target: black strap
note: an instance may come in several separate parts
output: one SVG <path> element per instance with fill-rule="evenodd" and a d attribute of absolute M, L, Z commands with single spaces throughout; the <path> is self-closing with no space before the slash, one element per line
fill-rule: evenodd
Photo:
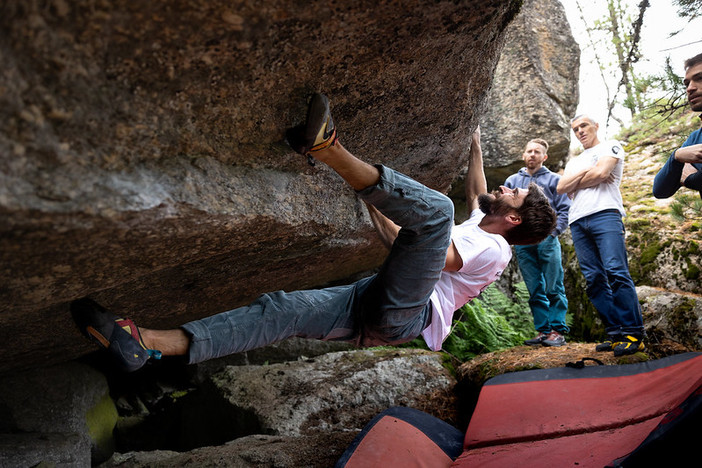
<path fill-rule="evenodd" d="M 589 360 L 594 362 L 598 364 L 599 365 L 605 365 L 600 360 L 593 358 L 587 357 L 583 357 L 580 361 L 574 362 L 569 362 L 564 365 L 567 367 L 581 369 L 585 367 L 585 361 Z"/>

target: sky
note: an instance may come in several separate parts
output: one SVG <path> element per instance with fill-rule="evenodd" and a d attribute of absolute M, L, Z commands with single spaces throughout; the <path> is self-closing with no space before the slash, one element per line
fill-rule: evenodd
<path fill-rule="evenodd" d="M 684 76 L 683 65 L 684 60 L 702 52 L 702 17 L 690 22 L 677 16 L 677 9 L 670 0 L 650 0 L 651 6 L 645 11 L 640 47 L 643 57 L 636 67 L 640 75 L 658 74 L 663 72 L 666 57 L 671 56 L 671 66 L 680 76 Z M 574 38 L 581 47 L 580 80 L 580 102 L 576 113 L 587 113 L 600 123 L 600 138 L 611 138 L 619 131 L 619 124 L 610 118 L 609 127 L 605 129 L 607 118 L 607 98 L 599 67 L 594 60 L 594 49 L 590 46 L 585 26 L 575 0 L 561 0 L 566 12 Z M 607 0 L 578 0 L 589 23 L 607 15 Z M 615 109 L 615 114 L 627 124 L 630 120 L 630 112 L 620 107 Z M 625 3 L 631 5 L 632 16 L 638 15 L 638 0 L 621 0 Z M 610 78 L 610 91 L 614 92 L 619 78 Z M 577 140 L 572 139 L 571 146 L 578 146 Z M 676 35 L 670 38 L 670 32 L 681 31 Z M 623 96 L 623 88 L 618 95 Z"/>

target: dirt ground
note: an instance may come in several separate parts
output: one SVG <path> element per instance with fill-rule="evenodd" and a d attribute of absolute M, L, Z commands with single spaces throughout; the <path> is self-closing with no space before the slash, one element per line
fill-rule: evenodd
<path fill-rule="evenodd" d="M 520 346 L 493 353 L 481 355 L 461 365 L 457 372 L 459 380 L 470 379 L 475 381 L 486 380 L 491 377 L 509 372 L 532 369 L 539 369 L 563 367 L 568 363 L 574 363 L 585 358 L 596 359 L 604 365 L 614 365 L 641 362 L 648 360 L 649 356 L 644 351 L 633 355 L 615 358 L 612 352 L 595 352 L 595 343 L 580 343 L 570 342 L 560 347 L 528 346 Z M 585 366 L 598 365 L 598 363 L 591 360 L 585 360 Z"/>

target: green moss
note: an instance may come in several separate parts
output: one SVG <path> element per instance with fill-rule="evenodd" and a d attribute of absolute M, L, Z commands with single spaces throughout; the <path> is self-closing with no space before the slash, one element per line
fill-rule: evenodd
<path fill-rule="evenodd" d="M 662 249 L 661 244 L 655 242 L 642 249 L 639 259 L 639 263 L 642 265 L 645 265 L 654 261 L 660 253 Z"/>
<path fill-rule="evenodd" d="M 694 113 L 687 108 L 681 108 L 672 114 L 659 114 L 657 106 L 649 106 L 644 110 L 637 114 L 630 125 L 622 130 L 616 138 L 627 142 L 625 148 L 628 153 L 633 153 L 639 148 L 654 144 L 658 146 L 657 153 L 661 162 L 666 160 L 671 152 L 680 144 L 680 135 L 687 135 L 699 127 L 699 121 Z"/>
<path fill-rule="evenodd" d="M 626 355 L 618 358 L 618 364 L 632 364 L 649 361 L 650 357 L 645 351 L 641 351 L 630 355 Z"/>
<path fill-rule="evenodd" d="M 188 395 L 190 392 L 187 390 L 182 390 L 180 391 L 176 391 L 170 394 L 171 399 L 175 401 L 175 400 L 179 400 L 178 399 Z"/>
<path fill-rule="evenodd" d="M 690 280 L 694 280 L 699 278 L 700 276 L 700 268 L 695 265 L 691 263 L 688 258 L 688 268 L 683 270 L 684 275 L 686 279 Z"/>
<path fill-rule="evenodd" d="M 656 206 L 650 206 L 646 203 L 641 203 L 636 210 L 637 213 L 655 213 L 659 211 Z M 650 222 L 646 223 L 650 225 Z"/>
<path fill-rule="evenodd" d="M 441 353 L 441 362 L 442 366 L 446 369 L 453 378 L 457 378 L 457 371 L 454 359 L 449 355 L 445 353 Z"/>
<path fill-rule="evenodd" d="M 648 231 L 641 233 L 640 239 L 636 239 L 637 243 L 642 246 L 636 258 L 630 264 L 630 272 L 635 283 L 639 285 L 648 284 L 649 280 L 649 276 L 651 272 L 658 268 L 656 260 L 662 251 L 671 246 L 672 241 L 668 240 L 661 243 L 655 232 Z M 675 251 L 672 255 L 675 256 Z"/>
<path fill-rule="evenodd" d="M 636 219 L 632 219 L 627 222 L 627 227 L 631 230 L 633 231 L 638 230 L 642 228 L 646 228 L 650 226 L 651 225 L 651 221 L 647 219 L 642 218 L 638 218 Z"/>
<path fill-rule="evenodd" d="M 484 362 L 478 367 L 478 378 L 473 380 L 480 382 L 484 382 L 491 378 L 501 374 L 501 372 L 496 365 L 500 362 L 492 359 Z"/>
<path fill-rule="evenodd" d="M 690 324 L 695 322 L 696 318 L 695 309 L 697 303 L 696 299 L 691 298 L 687 298 L 669 311 L 666 315 L 669 331 L 672 335 L 677 337 L 683 345 L 695 348 L 697 341 L 697 331 L 696 327 L 691 327 Z"/>
<path fill-rule="evenodd" d="M 690 241 L 688 245 L 688 247 L 685 253 L 687 255 L 695 255 L 699 254 L 700 250 L 699 244 L 698 243 L 694 241 Z"/>
<path fill-rule="evenodd" d="M 682 317 L 686 321 L 689 314 L 693 311 L 696 304 L 696 300 L 692 299 L 687 299 L 681 303 L 672 310 L 672 315 L 675 316 Z"/>
<path fill-rule="evenodd" d="M 115 405 L 108 393 L 105 393 L 95 406 L 86 413 L 86 423 L 92 443 L 92 460 L 104 460 L 108 458 L 114 450 L 113 430 L 117 424 L 118 414 Z"/>

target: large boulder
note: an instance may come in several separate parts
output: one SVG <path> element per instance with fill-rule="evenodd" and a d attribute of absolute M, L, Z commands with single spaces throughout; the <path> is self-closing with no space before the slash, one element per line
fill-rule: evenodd
<path fill-rule="evenodd" d="M 572 34 L 563 6 L 559 0 L 525 0 L 521 12 L 508 27 L 505 44 L 495 74 L 493 85 L 489 93 L 487 111 L 480 119 L 482 134 L 483 150 L 486 163 L 492 170 L 488 172 L 490 185 L 501 185 L 506 178 L 524 165 L 521 158 L 525 144 L 532 138 L 543 138 L 549 142 L 549 158 L 544 165 L 555 171 L 563 167 L 569 151 L 570 139 L 570 121 L 576 109 L 579 97 L 578 89 L 580 49 Z"/>
<path fill-rule="evenodd" d="M 0 466 L 36 466 L 43 463 L 69 467 L 90 467 L 92 460 L 98 462 L 108 459 L 114 449 L 112 433 L 118 418 L 117 410 L 111 399 L 105 377 L 91 367 L 75 363 L 67 363 L 57 366 L 27 371 L 0 380 Z"/>
<path fill-rule="evenodd" d="M 447 408 L 445 396 L 450 394 L 455 381 L 443 366 L 441 354 L 426 351 L 373 348 L 375 349 L 330 353 L 316 358 L 261 366 L 231 366 L 212 376 L 210 384 L 200 397 L 203 404 L 198 404 L 187 424 L 191 433 L 200 435 L 212 431 L 228 431 L 232 438 L 252 434 L 290 435 L 295 436 L 313 434 L 319 432 L 361 430 L 374 415 L 389 407 L 403 405 L 440 413 Z M 206 415 L 201 409 L 205 404 L 215 410 Z"/>
<path fill-rule="evenodd" d="M 641 303 L 648 345 L 666 354 L 673 354 L 690 351 L 702 351 L 702 302 L 698 294 L 686 293 L 679 291 L 668 291 L 648 286 L 639 286 L 636 291 Z"/>
<path fill-rule="evenodd" d="M 121 413 L 116 425 L 117 413 L 108 394 L 104 376 L 87 366 L 74 363 L 32 371 L 0 382 L 0 466 L 30 467 L 41 463 L 59 466 L 90 466 L 109 459 L 105 466 L 181 466 L 183 457 L 168 450 L 191 453 L 191 462 L 205 467 L 237 452 L 225 466 L 331 466 L 361 429 L 378 413 L 392 406 L 402 405 L 416 408 L 440 417 L 454 417 L 456 403 L 453 391 L 455 380 L 444 364 L 445 357 L 439 353 L 409 349 L 375 349 L 335 352 L 312 358 L 302 358 L 275 364 L 228 366 L 212 375 L 202 368 L 190 380 L 182 363 L 170 361 L 151 366 L 148 372 L 108 375 L 110 390 Z"/>
<path fill-rule="evenodd" d="M 0 76 L 0 318 L 4 331 L 0 371 L 68 360 L 92 349 L 71 326 L 67 303 L 88 294 L 149 327 L 168 327 L 240 305 L 269 290 L 305 288 L 340 280 L 379 265 L 384 255 L 363 208 L 351 190 L 324 166 L 311 167 L 283 143 L 284 129 L 303 119 L 308 94 L 319 90 L 329 95 L 344 145 L 370 162 L 388 164 L 443 192 L 466 165 L 468 141 L 479 119 L 503 43 L 504 29 L 519 11 L 521 0 L 406 2 L 341 0 L 330 4 L 310 5 L 290 1 L 238 3 L 219 1 L 91 2 L 56 0 L 44 4 L 9 0 L 0 7 L 0 52 L 4 60 Z"/>

